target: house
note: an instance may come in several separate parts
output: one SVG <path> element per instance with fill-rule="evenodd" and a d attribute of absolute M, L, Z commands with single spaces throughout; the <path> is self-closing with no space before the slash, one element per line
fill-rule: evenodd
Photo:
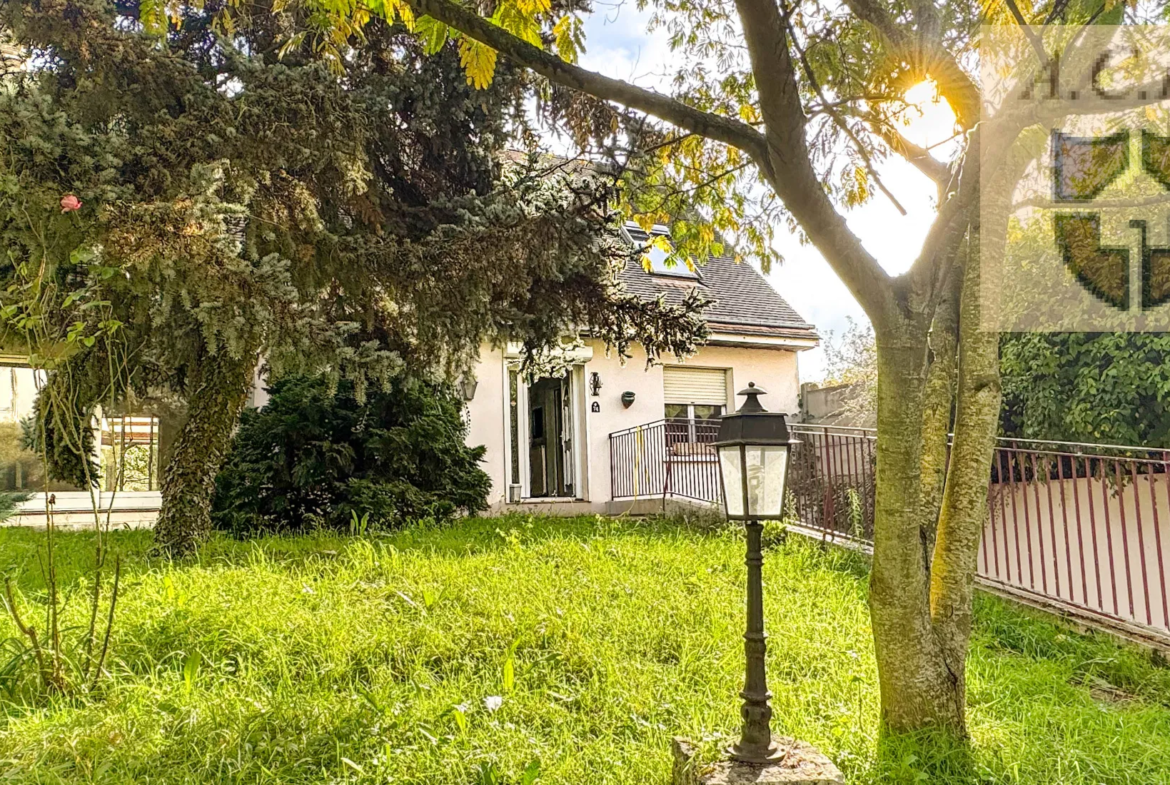
<path fill-rule="evenodd" d="M 628 291 L 653 299 L 661 295 L 677 303 L 696 285 L 716 302 L 705 312 L 712 336 L 695 355 L 647 367 L 645 354 L 637 352 L 624 363 L 596 339 L 583 334 L 562 350 L 567 373 L 559 378 L 525 379 L 521 374 L 520 346 L 484 347 L 474 371 L 475 383 L 468 386 L 469 443 L 487 447 L 484 467 L 493 482 L 489 499 L 493 512 L 517 510 L 556 514 L 635 512 L 649 500 L 710 503 L 718 498 L 718 479 L 713 448 L 719 415 L 736 408 L 736 392 L 752 382 L 768 392 L 761 402 L 770 410 L 796 415 L 799 404 L 798 353 L 818 345 L 817 333 L 754 268 L 727 257 L 713 258 L 696 270 L 666 263 L 666 254 L 650 247 L 648 271 L 633 258 L 620 275 Z M 624 228 L 631 242 L 645 245 L 651 237 L 632 224 Z M 655 227 L 653 233 L 666 233 L 665 227 Z"/>
<path fill-rule="evenodd" d="M 152 524 L 161 504 L 159 466 L 161 431 L 159 418 L 145 414 L 127 414 L 99 410 L 93 422 L 95 454 L 103 478 L 92 493 L 61 482 L 46 482 L 44 467 L 38 455 L 24 447 L 21 423 L 32 414 L 39 389 L 44 382 L 44 373 L 28 367 L 28 358 L 22 355 L 0 354 L 0 493 L 27 494 L 28 498 L 19 504 L 11 524 L 42 525 L 46 524 L 46 502 L 52 499 L 55 522 L 59 525 L 88 527 L 94 524 L 94 503 L 103 511 L 101 521 L 117 527 L 134 527 Z"/>
<path fill-rule="evenodd" d="M 489 503 L 496 512 L 514 509 L 562 513 L 638 511 L 648 500 L 711 503 L 720 497 L 712 444 L 718 428 L 717 417 L 736 407 L 735 393 L 751 382 L 768 391 L 762 402 L 771 410 L 797 414 L 799 394 L 797 353 L 817 346 L 818 336 L 753 267 L 717 257 L 695 271 L 666 263 L 666 253 L 651 249 L 649 272 L 633 258 L 620 275 L 630 293 L 680 302 L 693 287 L 702 287 L 714 304 L 706 311 L 711 338 L 694 356 L 647 367 L 645 354 L 637 352 L 624 363 L 589 335 L 577 336 L 560 351 L 568 372 L 558 378 L 524 379 L 520 372 L 520 346 L 484 347 L 474 371 L 474 383 L 462 385 L 468 402 L 469 444 L 487 446 L 484 468 L 493 482 Z M 150 525 L 159 509 L 160 419 L 106 412 L 95 417 L 95 441 L 104 480 L 94 496 L 115 525 Z M 30 414 L 40 379 L 22 357 L 0 358 L 0 491 L 35 491 L 14 523 L 44 523 L 45 491 L 52 494 L 58 524 L 93 525 L 92 502 L 89 492 L 53 483 L 46 489 L 40 460 L 20 447 L 20 421 Z M 625 229 L 630 243 L 647 244 L 651 236 L 632 224 Z M 259 379 L 249 405 L 263 405 L 267 396 Z"/>

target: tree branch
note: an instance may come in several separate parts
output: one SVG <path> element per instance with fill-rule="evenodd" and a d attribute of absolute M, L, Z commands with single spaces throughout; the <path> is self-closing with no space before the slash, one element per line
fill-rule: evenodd
<path fill-rule="evenodd" d="M 949 166 L 931 155 L 927 148 L 918 145 L 908 139 L 895 129 L 879 123 L 875 120 L 870 124 L 892 150 L 918 169 L 922 173 L 940 186 L 945 186 L 950 179 L 951 173 Z"/>
<path fill-rule="evenodd" d="M 865 248 L 833 205 L 812 165 L 805 135 L 805 115 L 801 103 L 794 65 L 788 48 L 787 24 L 775 0 L 736 0 L 759 95 L 767 142 L 768 162 L 762 169 L 773 189 L 810 239 L 861 305 L 877 329 L 894 326 L 903 316 L 894 296 L 891 278 Z"/>
<path fill-rule="evenodd" d="M 1041 63 L 1047 66 L 1049 58 L 1045 50 L 1043 42 L 1037 34 L 1032 30 L 1030 25 L 1021 12 L 1015 0 L 1004 0 L 1018 26 L 1040 59 Z"/>
<path fill-rule="evenodd" d="M 555 83 L 652 115 L 683 129 L 740 149 L 762 162 L 766 160 L 764 137 L 752 127 L 737 120 L 696 109 L 667 96 L 574 65 L 519 38 L 450 0 L 407 0 L 417 14 L 426 15 L 457 29 L 470 38 L 488 46 Z"/>
<path fill-rule="evenodd" d="M 739 148 L 751 156 L 775 192 L 876 325 L 890 325 L 901 317 L 890 278 L 863 246 L 834 207 L 813 168 L 804 136 L 805 117 L 788 49 L 784 22 L 774 0 L 741 0 L 737 2 L 759 92 L 766 134 L 740 121 L 698 110 L 670 97 L 577 67 L 516 37 L 450 0 L 407 0 L 418 15 L 427 15 L 458 30 L 473 40 L 490 47 L 557 84 L 652 115 L 679 128 Z"/>
<path fill-rule="evenodd" d="M 788 31 L 801 62 L 802 69 L 825 109 L 838 127 L 851 139 L 863 161 L 871 178 L 896 208 L 903 216 L 907 215 L 907 211 L 892 193 L 884 184 L 872 163 L 870 156 L 864 145 L 837 110 L 829 104 L 810 64 L 805 51 L 796 40 L 792 27 L 788 23 Z"/>
<path fill-rule="evenodd" d="M 925 239 L 921 253 L 908 272 L 898 279 L 912 291 L 925 295 L 925 307 L 932 309 L 943 292 L 945 279 L 972 221 L 976 216 L 980 182 L 979 129 L 969 135 L 967 152 L 962 158 L 963 163 L 957 174 L 959 183 L 940 206 L 938 214 Z"/>
<path fill-rule="evenodd" d="M 872 0 L 845 0 L 845 3 L 856 16 L 871 25 L 895 47 L 909 62 L 934 79 L 939 86 L 940 91 L 950 104 L 960 125 L 969 131 L 978 120 L 981 104 L 979 89 L 953 56 L 942 46 L 917 40 L 891 17 L 886 9 Z"/>

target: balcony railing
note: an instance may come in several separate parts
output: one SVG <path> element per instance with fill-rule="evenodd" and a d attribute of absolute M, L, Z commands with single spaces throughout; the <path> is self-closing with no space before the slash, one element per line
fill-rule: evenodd
<path fill-rule="evenodd" d="M 660 420 L 613 433 L 609 436 L 612 497 L 616 500 L 654 497 L 661 498 L 677 498 L 715 503 L 721 500 L 717 459 L 713 445 L 719 429 L 719 421 L 708 419 L 671 419 Z"/>

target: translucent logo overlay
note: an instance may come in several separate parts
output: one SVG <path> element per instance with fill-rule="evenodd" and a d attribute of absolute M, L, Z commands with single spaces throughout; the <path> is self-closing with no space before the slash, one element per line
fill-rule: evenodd
<path fill-rule="evenodd" d="M 1033 27 L 985 26 L 981 50 L 982 114 L 978 130 L 980 185 L 979 247 L 982 327 L 998 331 L 1170 331 L 1170 26 Z"/>

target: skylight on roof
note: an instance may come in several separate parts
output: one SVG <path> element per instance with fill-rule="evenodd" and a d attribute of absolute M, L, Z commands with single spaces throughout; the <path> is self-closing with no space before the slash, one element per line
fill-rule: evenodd
<path fill-rule="evenodd" d="M 698 273 L 687 264 L 686 260 L 677 256 L 673 258 L 670 243 L 665 234 L 656 233 L 651 236 L 651 241 L 644 247 L 644 266 L 648 266 L 650 274 L 692 279 L 699 279 Z"/>

